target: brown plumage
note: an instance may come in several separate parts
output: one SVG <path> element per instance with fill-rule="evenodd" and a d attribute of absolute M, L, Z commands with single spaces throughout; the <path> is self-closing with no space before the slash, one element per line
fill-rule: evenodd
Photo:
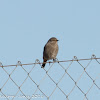
<path fill-rule="evenodd" d="M 54 59 L 52 60 L 56 59 L 56 58 L 58 51 L 58 45 L 57 41 L 58 41 L 55 37 L 51 37 L 53 38 L 50 38 L 44 47 L 43 56 L 43 61 L 42 68 L 44 68 L 47 61 L 47 60 Z"/>

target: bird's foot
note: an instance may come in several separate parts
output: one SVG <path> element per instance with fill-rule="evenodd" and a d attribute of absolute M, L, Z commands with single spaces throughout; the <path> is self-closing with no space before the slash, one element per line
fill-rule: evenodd
<path fill-rule="evenodd" d="M 52 62 L 55 62 L 59 60 L 56 58 L 52 60 L 54 61 Z"/>

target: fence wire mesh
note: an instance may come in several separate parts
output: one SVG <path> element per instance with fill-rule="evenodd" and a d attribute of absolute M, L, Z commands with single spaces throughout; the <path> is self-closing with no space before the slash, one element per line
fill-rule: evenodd
<path fill-rule="evenodd" d="M 100 100 L 100 58 L 96 58 L 95 54 L 94 56 L 93 54 L 92 57 L 88 59 L 79 59 L 76 57 L 75 57 L 71 60 L 61 61 L 57 60 L 54 62 L 47 62 L 47 63 L 44 69 L 40 67 L 42 63 L 38 60 L 37 59 L 35 63 L 23 64 L 19 61 L 18 62 L 16 65 L 11 65 L 3 66 L 2 62 L 1 64 L 0 62 L 0 100 L 32 100 L 34 99 L 39 100 L 43 99 L 44 100 Z"/>

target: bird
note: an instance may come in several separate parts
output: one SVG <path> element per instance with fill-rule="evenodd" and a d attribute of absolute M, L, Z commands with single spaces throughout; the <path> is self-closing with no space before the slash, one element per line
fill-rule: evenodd
<path fill-rule="evenodd" d="M 53 59 L 54 62 L 56 58 L 56 55 L 57 57 L 59 47 L 58 46 L 58 42 L 59 40 L 57 38 L 53 37 L 51 38 L 50 38 L 46 44 L 45 44 L 43 52 L 43 60 L 42 67 L 40 68 L 44 68 L 46 64 L 47 60 L 49 60 Z"/>

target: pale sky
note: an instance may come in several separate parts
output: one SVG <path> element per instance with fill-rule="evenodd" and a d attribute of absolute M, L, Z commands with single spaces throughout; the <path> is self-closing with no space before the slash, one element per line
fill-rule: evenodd
<path fill-rule="evenodd" d="M 16 61 L 21 61 L 23 63 L 31 63 L 35 62 L 36 59 L 39 59 L 41 63 L 44 60 L 42 59 L 43 53 L 43 48 L 48 39 L 52 37 L 56 37 L 59 41 L 58 43 L 59 47 L 59 51 L 57 57 L 60 60 L 69 60 L 73 58 L 73 56 L 77 56 L 79 58 L 90 58 L 93 53 L 97 56 L 95 57 L 100 57 L 100 44 L 99 46 L 100 40 L 100 0 L 0 0 L 0 48 L 1 46 L 0 53 L 0 63 L 1 61 L 3 65 L 15 64 L 18 62 Z M 97 100 L 99 99 L 94 99 Z"/>

